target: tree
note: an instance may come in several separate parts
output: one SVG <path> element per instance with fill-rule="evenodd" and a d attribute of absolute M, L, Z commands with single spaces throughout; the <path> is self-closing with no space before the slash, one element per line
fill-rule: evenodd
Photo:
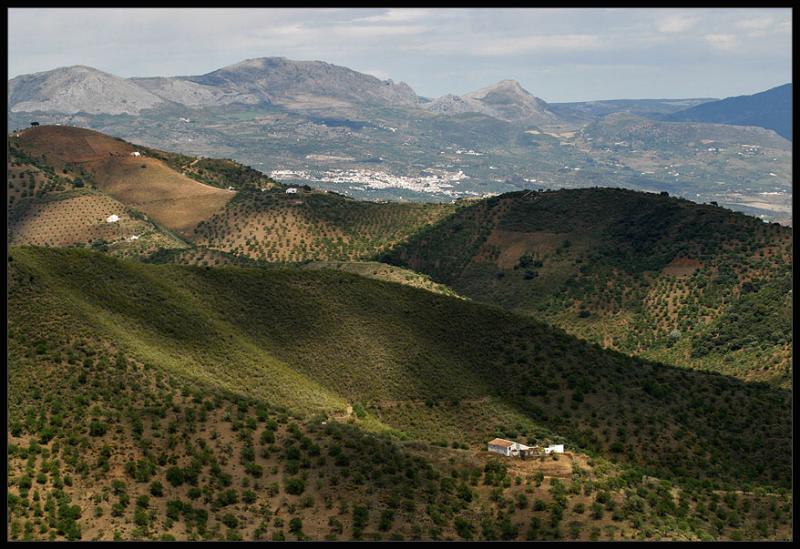
<path fill-rule="evenodd" d="M 176 466 L 172 466 L 167 470 L 166 474 L 166 478 L 172 485 L 176 487 L 182 485 L 184 481 L 184 476 L 183 469 Z"/>

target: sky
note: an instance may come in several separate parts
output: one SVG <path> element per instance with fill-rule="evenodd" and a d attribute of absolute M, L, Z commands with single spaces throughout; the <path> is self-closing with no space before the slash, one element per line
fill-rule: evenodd
<path fill-rule="evenodd" d="M 250 58 L 279 56 L 297 60 L 320 60 L 410 85 L 420 96 L 437 97 L 448 93 L 463 94 L 505 79 L 515 79 L 527 90 L 548 102 L 630 98 L 725 97 L 755 93 L 791 81 L 791 9 L 725 8 L 694 9 L 680 8 L 647 9 L 639 8 L 398 9 L 382 8 L 333 9 L 323 8 L 276 9 L 83 9 L 9 9 L 9 77 L 72 65 L 87 65 L 122 77 L 198 75 Z"/>

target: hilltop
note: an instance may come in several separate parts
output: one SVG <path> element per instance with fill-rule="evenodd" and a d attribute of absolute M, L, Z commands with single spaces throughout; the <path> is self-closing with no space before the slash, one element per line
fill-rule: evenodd
<path fill-rule="evenodd" d="M 576 335 L 612 348 L 694 368 L 711 369 L 742 377 L 789 385 L 791 377 L 791 230 L 711 205 L 700 205 L 672 197 L 615 189 L 587 189 L 570 191 L 511 193 L 460 208 L 455 214 L 393 249 L 383 260 L 422 272 L 468 297 L 548 320 Z"/>
<path fill-rule="evenodd" d="M 516 124 L 551 125 L 559 122 L 558 116 L 550 110 L 549 105 L 523 88 L 516 80 L 504 80 L 495 84 L 461 96 L 447 95 L 423 105 L 426 109 L 440 114 L 453 115 L 471 112 L 484 114 L 502 120 Z"/>
<path fill-rule="evenodd" d="M 40 126 L 14 133 L 10 138 L 7 205 L 11 243 L 57 246 L 89 245 L 104 248 L 110 245 L 114 251 L 127 256 L 142 256 L 162 248 L 183 248 L 187 246 L 185 239 L 192 234 L 197 225 L 223 207 L 236 193 L 237 188 L 273 188 L 277 183 L 260 173 L 229 160 L 202 159 L 164 152 L 132 144 L 95 131 L 63 126 Z"/>
<path fill-rule="evenodd" d="M 160 98 L 126 79 L 86 66 L 73 66 L 22 76 L 9 80 L 8 103 L 10 112 L 25 112 L 52 111 L 73 114 L 80 112 L 90 114 L 137 114 L 143 110 L 152 108 L 163 102 Z"/>

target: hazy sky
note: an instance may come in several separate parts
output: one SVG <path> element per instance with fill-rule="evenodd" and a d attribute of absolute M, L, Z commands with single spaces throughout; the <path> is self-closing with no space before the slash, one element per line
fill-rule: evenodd
<path fill-rule="evenodd" d="M 723 97 L 753 93 L 791 81 L 791 9 L 583 9 L 320 9 L 147 9 L 9 9 L 9 77 L 76 64 L 87 65 L 121 76 L 164 76 L 200 74 L 253 57 L 280 56 L 298 60 L 320 60 L 410 84 L 419 95 L 434 97 L 449 93 L 462 94 L 508 78 L 516 79 L 532 93 L 550 102 L 621 98 Z"/>

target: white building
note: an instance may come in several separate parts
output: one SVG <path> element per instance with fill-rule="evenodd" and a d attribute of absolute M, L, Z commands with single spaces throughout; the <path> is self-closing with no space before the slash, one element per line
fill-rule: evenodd
<path fill-rule="evenodd" d="M 115 214 L 112 214 L 112 215 L 107 218 L 106 217 L 106 222 L 109 223 L 114 223 L 119 221 L 119 216 Z"/>
<path fill-rule="evenodd" d="M 287 194 L 296 194 L 297 192 L 297 188 L 293 187 L 289 187 L 285 192 Z"/>
<path fill-rule="evenodd" d="M 135 151 L 130 153 L 130 155 L 134 157 L 140 157 L 141 155 L 142 154 L 138 151 Z"/>
<path fill-rule="evenodd" d="M 514 456 L 518 456 L 521 451 L 530 449 L 530 447 L 520 443 L 498 438 L 496 438 L 488 442 L 487 449 L 488 451 L 498 453 L 509 457 Z"/>
<path fill-rule="evenodd" d="M 546 455 L 548 455 L 552 453 L 564 453 L 564 445 L 562 444 L 558 444 L 554 445 L 546 446 L 544 450 Z"/>

